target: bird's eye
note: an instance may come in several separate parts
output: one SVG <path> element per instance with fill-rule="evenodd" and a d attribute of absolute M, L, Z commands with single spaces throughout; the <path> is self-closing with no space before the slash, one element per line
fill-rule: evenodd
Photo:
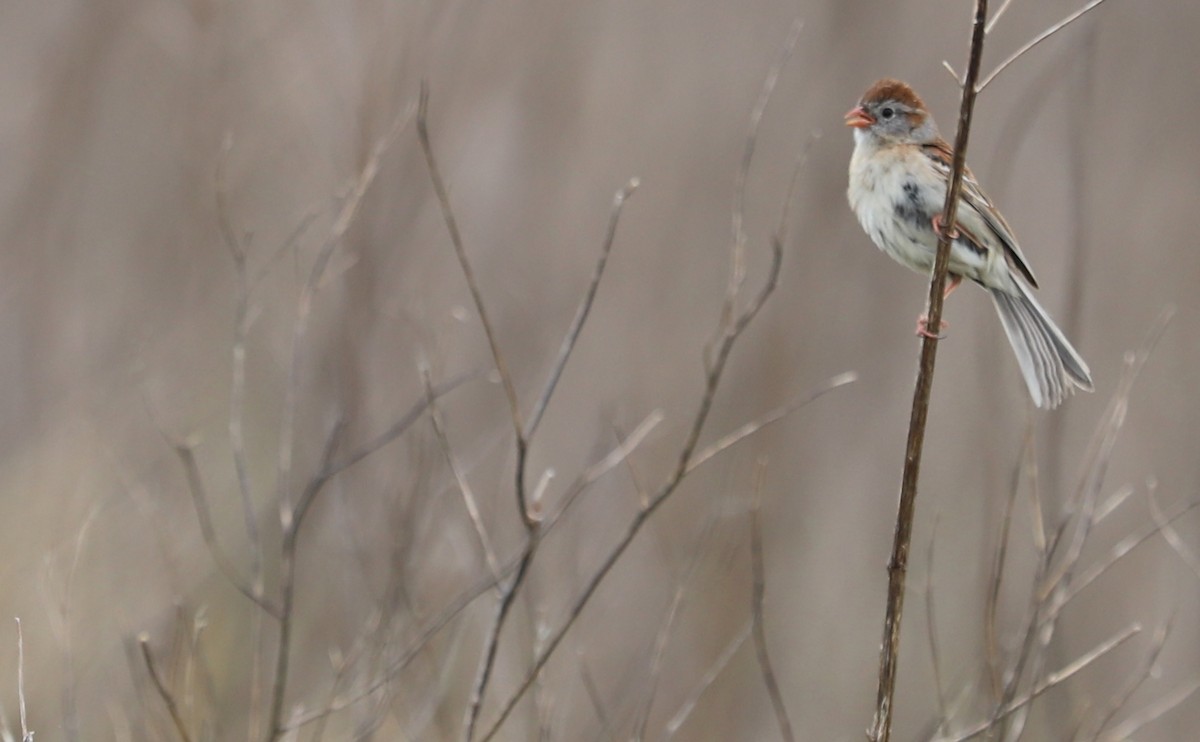
<path fill-rule="evenodd" d="M 891 119 L 895 114 L 895 110 L 890 107 L 885 107 L 880 111 L 880 115 L 885 119 Z"/>

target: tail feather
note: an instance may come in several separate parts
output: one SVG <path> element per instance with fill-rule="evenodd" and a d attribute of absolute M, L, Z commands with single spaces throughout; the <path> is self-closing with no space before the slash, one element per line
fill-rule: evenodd
<path fill-rule="evenodd" d="M 1028 288 L 1016 280 L 1017 294 L 1011 294 L 995 289 L 990 289 L 992 297 L 1006 334 L 1014 351 L 1022 374 L 1036 406 L 1051 409 L 1058 406 L 1076 387 L 1089 391 L 1094 389 L 1088 367 L 1043 308 L 1036 301 Z"/>

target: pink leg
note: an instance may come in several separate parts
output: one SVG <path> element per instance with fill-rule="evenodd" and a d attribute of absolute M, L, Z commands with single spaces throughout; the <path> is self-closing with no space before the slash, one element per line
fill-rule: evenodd
<path fill-rule="evenodd" d="M 942 335 L 931 333 L 928 328 L 928 315 L 922 314 L 917 320 L 916 335 L 923 337 L 935 339 L 945 339 Z M 939 331 L 946 329 L 950 324 L 943 319 L 940 323 Z"/>
<path fill-rule="evenodd" d="M 932 221 L 932 226 L 936 234 L 943 237 L 943 227 L 941 214 L 940 213 L 933 216 Z M 952 228 L 947 235 L 953 241 L 959 237 L 959 232 L 957 228 Z"/>
<path fill-rule="evenodd" d="M 928 328 L 928 316 L 923 314 L 917 319 L 916 335 L 924 337 L 938 339 L 942 339 L 943 336 L 931 333 Z M 951 274 L 949 280 L 944 288 L 943 299 L 947 298 L 962 282 L 962 276 Z M 950 324 L 943 319 L 940 323 L 939 332 L 947 328 Z M 936 216 L 935 222 L 939 220 Z"/>

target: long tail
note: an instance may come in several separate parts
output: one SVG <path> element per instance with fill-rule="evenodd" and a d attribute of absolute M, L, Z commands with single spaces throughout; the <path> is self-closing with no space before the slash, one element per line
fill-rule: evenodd
<path fill-rule="evenodd" d="M 1093 391 L 1091 375 L 1087 365 L 1022 282 L 1015 280 L 1019 292 L 1016 296 L 996 289 L 989 290 L 1035 405 L 1047 409 L 1056 408 L 1076 387 L 1088 391 Z"/>

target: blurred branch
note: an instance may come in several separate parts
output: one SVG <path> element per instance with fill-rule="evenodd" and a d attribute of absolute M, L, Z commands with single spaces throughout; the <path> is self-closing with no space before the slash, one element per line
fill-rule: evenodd
<path fill-rule="evenodd" d="M 186 440 L 171 444 L 183 467 L 203 540 L 217 567 L 235 589 L 261 608 L 266 613 L 277 620 L 281 618 L 281 609 L 266 597 L 243 577 L 220 545 L 212 519 L 209 500 L 194 453 L 192 444 Z"/>
<path fill-rule="evenodd" d="M 510 409 L 514 430 L 519 439 L 524 433 L 516 390 L 483 301 L 481 292 L 472 267 L 466 254 L 463 242 L 433 150 L 430 140 L 427 121 L 429 90 L 427 81 L 422 81 L 417 112 L 417 131 L 431 180 L 454 250 L 485 333 L 496 369 L 500 377 Z"/>
<path fill-rule="evenodd" d="M 149 645 L 149 636 L 144 633 L 138 637 L 138 641 L 147 671 L 156 690 L 165 705 L 180 738 L 184 742 L 192 742 L 175 699 L 160 677 L 155 667 Z M 31 740 L 31 736 L 27 734 L 26 737 Z M 24 719 L 22 718 L 22 725 L 24 728 Z"/>
<path fill-rule="evenodd" d="M 286 730 L 282 716 L 284 696 L 286 689 L 294 600 L 296 552 L 300 533 L 307 514 L 330 479 L 367 457 L 398 437 L 413 425 L 428 408 L 431 397 L 426 395 L 384 433 L 356 449 L 339 461 L 334 461 L 345 424 L 341 418 L 335 422 L 327 436 L 318 472 L 310 480 L 298 499 L 293 511 L 281 507 L 283 534 L 280 563 L 281 618 L 267 734 L 269 740 L 275 739 Z M 473 378 L 475 374 L 466 374 L 433 389 L 432 399 L 439 398 Z"/>
<path fill-rule="evenodd" d="M 1200 689 L 1200 681 L 1194 680 L 1183 685 L 1171 693 L 1161 698 L 1138 714 L 1132 716 L 1099 739 L 1103 742 L 1122 742 L 1130 739 L 1143 727 L 1154 721 L 1185 702 Z"/>
<path fill-rule="evenodd" d="M 879 669 L 879 680 L 875 714 L 868 738 L 873 742 L 889 742 L 890 738 L 904 596 L 920 465 L 938 344 L 936 337 L 925 337 L 922 343 L 919 371 L 914 394 L 892 553 L 888 566 L 888 592 Z M 987 0 L 976 0 L 968 64 L 963 87 L 959 120 L 949 184 L 940 223 L 947 226 L 939 231 L 937 252 L 929 289 L 928 327 L 940 328 L 946 278 L 948 274 L 950 246 L 959 200 L 976 91 L 975 82 L 979 74 L 987 15 Z"/>
<path fill-rule="evenodd" d="M 975 88 L 975 92 L 981 92 L 1002 72 L 1013 63 L 1036 46 L 1100 5 L 1107 0 L 1091 0 L 1086 5 L 1057 23 L 1049 27 L 1002 62 L 985 78 Z M 1001 12 L 1007 7 L 1008 1 L 1001 8 Z M 996 13 L 998 18 L 1001 13 Z"/>
<path fill-rule="evenodd" d="M 290 731 L 347 708 L 367 698 L 390 683 L 421 653 L 431 640 L 445 628 L 479 597 L 495 588 L 499 584 L 496 578 L 489 575 L 472 585 L 447 604 L 439 613 L 422 625 L 415 640 L 392 662 L 380 676 L 348 696 L 331 702 L 323 709 L 296 716 L 285 725 L 284 731 Z M 511 576 L 521 561 L 519 557 L 508 561 L 499 573 L 500 580 Z"/>
<path fill-rule="evenodd" d="M 715 508 L 709 507 L 701 535 L 697 538 L 687 565 L 683 573 L 678 580 L 670 603 L 659 624 L 650 658 L 649 676 L 646 689 L 641 695 L 641 702 L 635 716 L 633 742 L 641 742 L 645 740 L 651 712 L 658 690 L 664 656 L 680 611 L 684 604 L 689 589 L 715 530 L 718 514 Z"/>
<path fill-rule="evenodd" d="M 454 454 L 439 411 L 428 365 L 422 365 L 421 373 L 426 392 L 426 398 L 429 415 L 440 449 L 453 475 L 463 499 L 466 510 L 477 535 L 489 573 L 499 581 L 499 564 L 492 543 L 482 519 L 478 504 L 465 472 Z"/>
<path fill-rule="evenodd" d="M 722 317 L 718 330 L 718 337 L 705 363 L 705 383 L 698 407 L 680 451 L 674 470 L 666 481 L 636 514 L 623 534 L 586 583 L 581 593 L 569 610 L 565 621 L 550 638 L 517 689 L 503 706 L 497 719 L 482 739 L 486 742 L 494 737 L 536 679 L 614 566 L 621 558 L 647 521 L 676 490 L 689 472 L 727 362 L 737 341 L 776 288 L 782 261 L 783 243 L 786 238 L 786 218 L 780 224 L 771 242 L 772 254 L 771 263 L 761 288 L 736 317 Z M 733 250 L 737 250 L 736 240 Z"/>
<path fill-rule="evenodd" d="M 785 742 L 794 742 L 795 736 L 770 658 L 766 637 L 764 611 L 766 584 L 761 525 L 761 503 L 763 482 L 765 477 L 766 461 L 765 457 L 759 459 L 755 474 L 755 480 L 750 512 L 750 543 L 752 574 L 752 604 L 753 636 L 757 659 L 782 737 Z"/>
<path fill-rule="evenodd" d="M 615 195 L 601 251 L 585 294 L 580 303 L 560 347 L 558 355 L 534 408 L 523 434 L 525 441 L 531 440 L 535 434 L 591 310 L 615 237 L 624 204 L 641 183 L 635 176 Z"/>
<path fill-rule="evenodd" d="M 16 617 L 17 637 L 18 661 L 17 665 L 18 685 L 19 718 L 22 737 L 22 742 L 33 742 L 33 732 L 29 730 L 27 720 L 24 675 L 24 655 L 23 634 L 20 617 Z"/>
<path fill-rule="evenodd" d="M 787 60 L 791 57 L 804 26 L 804 19 L 796 18 L 792 24 L 775 63 L 769 70 L 751 113 L 741 161 L 735 177 L 734 202 L 731 215 L 732 225 L 731 260 L 725 302 L 723 306 L 715 344 L 724 330 L 733 319 L 738 297 L 746 276 L 745 259 L 746 234 L 744 230 L 745 194 L 749 173 L 753 160 L 762 119 Z"/>
<path fill-rule="evenodd" d="M 1174 614 L 1156 631 L 1149 650 L 1140 670 L 1129 677 L 1124 687 L 1117 692 L 1087 734 L 1081 729 L 1077 739 L 1089 738 L 1095 741 L 1112 720 L 1128 703 L 1134 694 L 1154 673 L 1156 664 L 1170 634 L 1174 619 Z"/>
<path fill-rule="evenodd" d="M 1031 691 L 1001 708 L 995 716 L 953 736 L 938 742 L 964 742 L 994 729 L 997 721 L 1027 706 L 1034 700 L 1046 692 L 1069 679 L 1138 634 L 1142 630 L 1139 625 L 1133 624 L 1078 658 L 1063 668 L 1042 678 Z"/>
<path fill-rule="evenodd" d="M 722 652 L 704 673 L 697 684 L 676 713 L 667 724 L 664 735 L 664 740 L 671 740 L 695 709 L 704 693 L 710 688 L 753 631 L 753 619 L 748 619 L 730 641 Z"/>

